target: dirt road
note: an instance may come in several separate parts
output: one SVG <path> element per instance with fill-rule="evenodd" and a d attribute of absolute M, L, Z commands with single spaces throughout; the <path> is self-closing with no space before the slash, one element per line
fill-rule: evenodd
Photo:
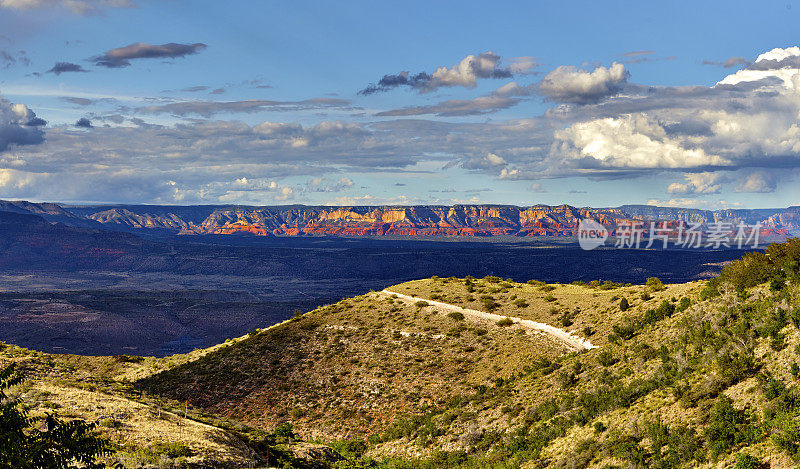
<path fill-rule="evenodd" d="M 526 329 L 543 333 L 562 343 L 570 349 L 578 351 L 598 348 L 589 341 L 562 329 L 546 324 L 520 318 L 500 315 L 466 308 L 433 300 L 411 296 L 388 290 L 382 290 L 380 293 L 390 296 L 395 295 L 400 299 L 414 303 L 418 301 L 425 301 L 431 306 L 443 311 L 461 313 L 466 317 L 490 321 L 494 323 L 507 317 L 517 324 Z"/>

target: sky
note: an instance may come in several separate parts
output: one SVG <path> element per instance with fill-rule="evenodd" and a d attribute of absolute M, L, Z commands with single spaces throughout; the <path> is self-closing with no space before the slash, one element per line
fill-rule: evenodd
<path fill-rule="evenodd" d="M 800 205 L 800 2 L 674 1 L 648 2 L 302 1 L 0 0 L 0 198 L 72 203 L 385 205 L 490 203 L 523 205 L 550 204 L 601 207 L 635 204 L 703 208 L 774 208 Z"/>

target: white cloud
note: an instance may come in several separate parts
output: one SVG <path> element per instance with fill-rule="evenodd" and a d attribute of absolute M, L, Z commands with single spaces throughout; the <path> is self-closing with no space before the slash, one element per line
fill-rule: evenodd
<path fill-rule="evenodd" d="M 376 84 L 369 85 L 358 93 L 365 95 L 381 92 L 403 86 L 411 87 L 421 93 L 426 93 L 435 91 L 442 87 L 458 87 L 473 88 L 477 85 L 477 79 L 500 79 L 509 78 L 515 75 L 534 73 L 532 69 L 538 66 L 534 57 L 517 57 L 509 59 L 510 65 L 506 67 L 501 66 L 501 56 L 490 51 L 483 53 L 469 55 L 451 67 L 441 66 L 431 73 L 423 72 L 415 74 L 405 71 L 395 74 L 384 75 Z"/>
<path fill-rule="evenodd" d="M 0 95 L 0 151 L 3 151 L 14 145 L 28 145 L 41 143 L 44 139 L 44 133 L 40 128 L 45 122 L 37 118 L 36 114 L 23 104 L 15 104 L 11 103 Z"/>
<path fill-rule="evenodd" d="M 507 164 L 505 160 L 501 157 L 493 153 L 488 153 L 486 157 L 486 159 L 490 164 L 495 166 L 499 165 L 503 165 Z"/>
<path fill-rule="evenodd" d="M 800 69 L 800 47 L 795 46 L 786 48 L 776 48 L 764 53 L 760 54 L 754 62 L 746 68 L 726 77 L 716 85 L 733 85 L 748 82 L 754 82 L 768 78 L 776 78 L 781 86 L 789 90 L 800 90 L 800 83 L 796 78 Z"/>
<path fill-rule="evenodd" d="M 743 178 L 735 190 L 736 192 L 755 193 L 768 193 L 776 191 L 776 178 L 772 173 L 765 171 L 754 171 Z"/>
<path fill-rule="evenodd" d="M 539 85 L 539 89 L 542 94 L 553 101 L 568 103 L 593 103 L 617 93 L 630 75 L 623 64 L 614 62 L 609 68 L 601 66 L 590 72 L 571 66 L 560 66 L 546 75 Z"/>
<path fill-rule="evenodd" d="M 667 192 L 671 194 L 717 194 L 721 192 L 723 182 L 728 180 L 723 174 L 710 172 L 702 172 L 700 173 L 689 173 L 685 174 L 686 183 L 673 183 L 668 186 Z"/>
<path fill-rule="evenodd" d="M 685 146 L 683 140 L 670 137 L 662 123 L 645 114 L 624 115 L 618 118 L 607 118 L 574 124 L 566 129 L 555 132 L 554 152 L 570 160 L 580 162 L 586 167 L 607 168 L 650 169 L 654 168 L 675 169 L 729 164 L 727 160 L 717 155 L 707 153 L 703 148 Z"/>

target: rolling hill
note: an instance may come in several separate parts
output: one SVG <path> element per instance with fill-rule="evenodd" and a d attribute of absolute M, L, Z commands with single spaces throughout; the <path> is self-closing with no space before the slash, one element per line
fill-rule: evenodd
<path fill-rule="evenodd" d="M 18 394 L 40 412 L 69 403 L 70 416 L 110 419 L 99 430 L 118 444 L 117 459 L 127 464 L 148 459 L 155 465 L 177 463 L 245 465 L 287 464 L 292 467 L 795 467 L 800 457 L 800 241 L 793 240 L 732 263 L 715 280 L 665 285 L 653 278 L 643 285 L 602 282 L 564 284 L 520 283 L 495 277 L 433 278 L 411 281 L 321 307 L 281 323 L 211 348 L 165 358 L 93 357 L 42 354 L 7 345 L 0 353 L 3 362 L 14 361 L 31 376 L 30 384 Z M 568 332 L 588 345 L 580 348 L 520 320 L 534 321 Z M 147 433 L 158 421 L 168 426 L 159 434 Z M 110 411 L 103 416 L 91 402 L 99 402 Z M 472 310 L 497 314 L 491 317 L 473 314 Z"/>

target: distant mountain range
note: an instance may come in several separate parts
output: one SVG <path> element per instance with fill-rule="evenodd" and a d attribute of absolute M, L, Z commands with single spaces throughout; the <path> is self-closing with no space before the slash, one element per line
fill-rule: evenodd
<path fill-rule="evenodd" d="M 700 223 L 705 226 L 715 222 L 743 223 L 750 225 L 761 223 L 762 235 L 779 239 L 800 235 L 800 206 L 775 209 L 742 209 L 708 210 L 632 205 L 608 208 L 539 205 L 524 207 L 508 205 L 396 206 L 359 206 L 343 207 L 294 205 L 278 206 L 228 206 L 209 205 L 189 206 L 133 205 L 73 205 L 16 201 L 0 201 L 0 211 L 39 216 L 48 221 L 78 227 L 133 232 L 147 232 L 177 235 L 218 235 L 247 234 L 261 236 L 397 236 L 420 237 L 481 237 L 504 236 L 529 237 L 534 236 L 573 237 L 580 219 L 595 219 L 613 231 L 619 225 L 639 221 L 659 221 Z"/>

